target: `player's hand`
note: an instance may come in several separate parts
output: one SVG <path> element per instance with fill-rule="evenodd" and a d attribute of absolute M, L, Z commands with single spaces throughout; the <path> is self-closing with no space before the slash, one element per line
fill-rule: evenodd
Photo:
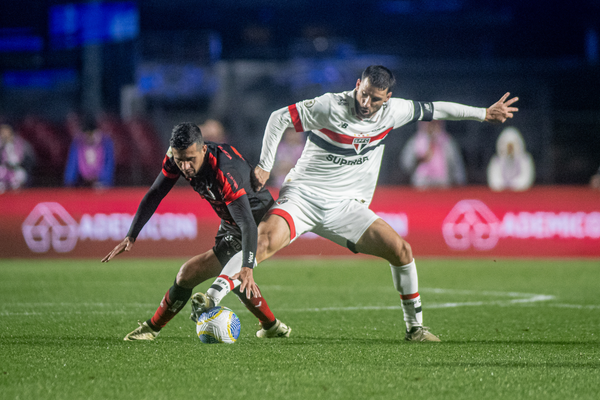
<path fill-rule="evenodd" d="M 513 113 L 518 111 L 518 107 L 511 107 L 512 104 L 518 101 L 518 97 L 514 97 L 508 100 L 507 99 L 510 94 L 508 91 L 499 101 L 495 103 L 486 110 L 486 116 L 485 121 L 493 123 L 503 123 L 509 118 L 513 118 Z"/>
<path fill-rule="evenodd" d="M 130 251 L 135 241 L 136 240 L 131 237 L 126 237 L 123 241 L 116 246 L 110 253 L 101 260 L 101 262 L 107 262 L 119 254 L 120 254 L 125 251 Z"/>
<path fill-rule="evenodd" d="M 254 174 L 256 178 L 256 183 L 255 181 L 253 185 L 254 190 L 258 191 L 258 190 L 262 189 L 265 185 L 270 176 L 270 172 L 268 172 L 257 166 L 254 170 Z"/>
<path fill-rule="evenodd" d="M 240 292 L 243 293 L 246 291 L 246 295 L 249 299 L 253 297 L 262 297 L 259 289 L 253 278 L 253 269 L 247 267 L 243 267 L 240 272 L 232 276 L 231 279 L 236 279 L 241 281 Z"/>

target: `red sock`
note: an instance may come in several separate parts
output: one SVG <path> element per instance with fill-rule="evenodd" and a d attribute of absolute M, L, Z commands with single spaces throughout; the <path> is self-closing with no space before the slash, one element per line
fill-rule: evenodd
<path fill-rule="evenodd" d="M 275 323 L 276 319 L 273 314 L 268 305 L 264 297 L 253 297 L 252 299 L 248 299 L 245 293 L 239 292 L 239 286 L 232 290 L 237 295 L 240 300 L 250 312 L 258 318 L 262 326 L 267 328 L 271 326 Z"/>
<path fill-rule="evenodd" d="M 174 284 L 166 293 L 161 301 L 160 305 L 151 319 L 147 321 L 148 324 L 153 330 L 158 331 L 164 327 L 185 305 L 191 296 L 192 289 L 186 289 L 174 283 Z"/>

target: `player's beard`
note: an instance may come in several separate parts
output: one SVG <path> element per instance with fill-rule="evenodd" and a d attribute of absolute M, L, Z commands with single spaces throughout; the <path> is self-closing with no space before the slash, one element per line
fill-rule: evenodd
<path fill-rule="evenodd" d="M 194 178 L 196 176 L 196 172 L 192 170 L 190 171 L 183 171 L 185 178 L 190 179 Z"/>
<path fill-rule="evenodd" d="M 369 114 L 369 110 L 370 109 L 361 107 L 358 101 L 358 100 L 355 99 L 355 107 L 357 111 L 358 116 L 363 119 L 368 118 L 372 116 L 372 114 Z"/>

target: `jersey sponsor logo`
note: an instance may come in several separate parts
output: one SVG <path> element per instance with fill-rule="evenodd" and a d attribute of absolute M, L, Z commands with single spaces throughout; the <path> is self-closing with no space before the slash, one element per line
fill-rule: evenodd
<path fill-rule="evenodd" d="M 354 138 L 352 144 L 354 147 L 357 154 L 361 154 L 359 153 L 370 143 L 371 139 L 372 138 L 365 137 L 361 138 Z"/>
<path fill-rule="evenodd" d="M 310 108 L 315 104 L 315 100 L 313 99 L 309 100 L 307 100 L 303 102 L 303 104 L 306 108 Z"/>
<path fill-rule="evenodd" d="M 277 205 L 281 205 L 289 201 L 288 200 L 288 199 L 284 197 L 279 199 L 276 202 Z"/>
<path fill-rule="evenodd" d="M 354 160 L 348 160 L 342 157 L 333 155 L 334 154 L 330 154 L 326 157 L 327 161 L 331 161 L 332 163 L 337 164 L 341 166 L 347 165 L 349 166 L 356 165 L 360 165 L 364 163 L 369 160 L 368 156 L 360 157 Z"/>

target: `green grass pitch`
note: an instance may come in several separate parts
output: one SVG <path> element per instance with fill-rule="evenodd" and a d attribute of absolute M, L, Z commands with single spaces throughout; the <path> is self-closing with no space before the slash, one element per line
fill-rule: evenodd
<path fill-rule="evenodd" d="M 239 341 L 232 345 L 203 345 L 195 336 L 195 327 L 189 319 L 189 305 L 163 331 L 155 342 L 124 342 L 123 336 L 137 326 L 136 321 L 150 318 L 184 260 L 144 260 L 121 257 L 105 265 L 96 260 L 49 261 L 0 260 L 0 399 L 401 399 L 599 399 L 600 393 L 600 262 L 596 260 L 453 260 L 417 259 L 425 322 L 443 343 L 408 343 L 403 340 L 404 322 L 387 263 L 372 258 L 271 260 L 259 266 L 254 275 L 275 314 L 294 329 L 289 339 L 256 339 L 257 321 L 231 294 L 222 303 L 237 312 L 243 326 Z M 197 289 L 205 291 L 211 283 L 206 282 Z"/>

